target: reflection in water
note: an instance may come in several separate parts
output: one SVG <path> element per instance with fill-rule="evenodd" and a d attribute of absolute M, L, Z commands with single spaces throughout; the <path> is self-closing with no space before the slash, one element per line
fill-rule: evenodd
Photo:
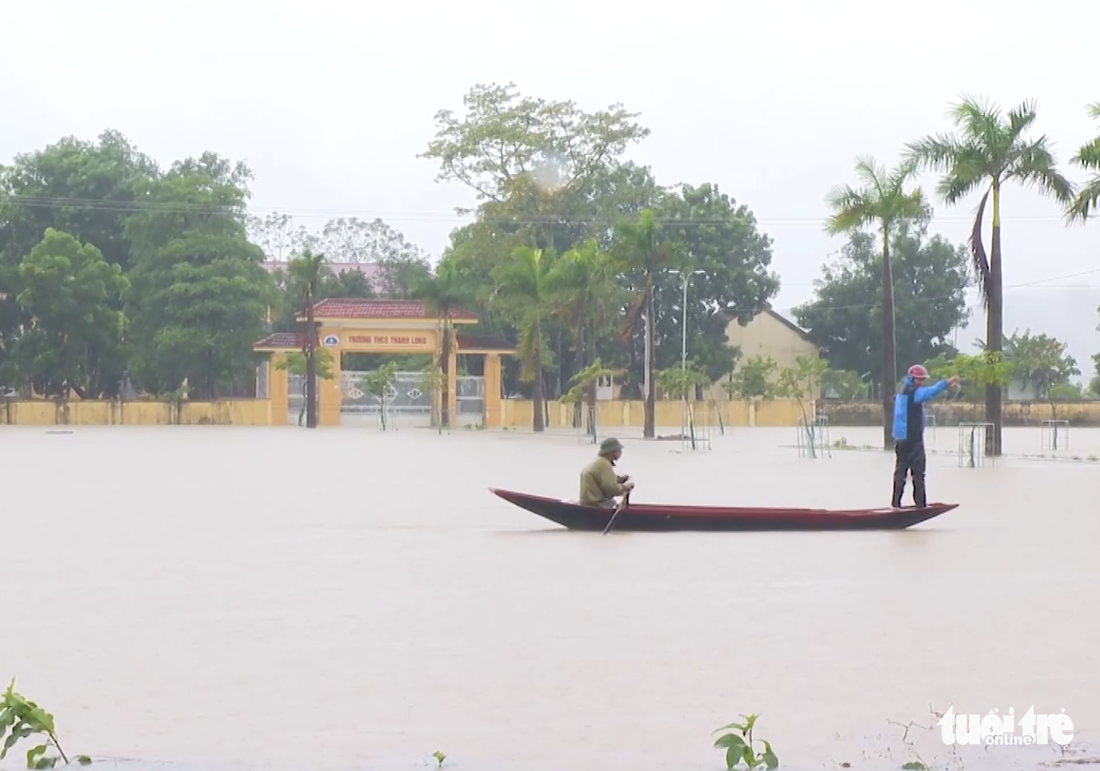
<path fill-rule="evenodd" d="M 785 768 L 896 767 L 904 760 L 950 756 L 935 733 L 913 728 L 914 750 L 901 748 L 899 723 L 931 724 L 929 707 L 983 714 L 994 708 L 1068 713 L 1092 743 L 1100 720 L 1100 638 L 1095 465 L 1003 459 L 983 469 L 960 469 L 948 454 L 930 454 L 929 495 L 962 504 L 939 520 L 904 533 L 591 534 L 560 531 L 488 494 L 490 485 L 570 498 L 591 448 L 572 437 L 424 431 L 76 427 L 72 435 L 47 435 L 42 429 L 2 429 L 7 497 L 0 518 L 5 549 L 0 609 L 0 679 L 17 676 L 20 690 L 55 712 L 65 747 L 92 755 L 169 760 L 183 768 L 410 769 L 442 749 L 460 770 L 715 769 L 722 766 L 709 732 L 748 711 L 761 713 L 757 736 L 771 740 Z M 888 497 L 892 455 L 836 451 L 831 459 L 799 460 L 787 430 L 736 429 L 696 456 L 626 436 L 622 466 L 639 482 L 634 500 L 692 504 L 878 506 Z M 1056 758 L 1050 746 L 971 751 L 966 767 L 1002 767 Z M 1006 449 L 1039 447 L 1038 433 L 1007 430 Z M 1075 454 L 1100 453 L 1100 437 L 1075 430 Z M 832 428 L 854 444 L 874 442 L 875 430 Z M 943 450 L 954 448 L 954 435 L 940 428 Z"/>

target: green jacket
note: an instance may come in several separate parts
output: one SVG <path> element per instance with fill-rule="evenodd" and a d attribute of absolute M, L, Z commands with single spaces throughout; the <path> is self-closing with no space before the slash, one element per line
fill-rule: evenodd
<path fill-rule="evenodd" d="M 580 485 L 579 502 L 584 505 L 598 505 L 605 504 L 613 498 L 624 494 L 625 490 L 622 484 L 618 482 L 612 462 L 606 457 L 599 456 L 583 469 L 580 475 Z"/>

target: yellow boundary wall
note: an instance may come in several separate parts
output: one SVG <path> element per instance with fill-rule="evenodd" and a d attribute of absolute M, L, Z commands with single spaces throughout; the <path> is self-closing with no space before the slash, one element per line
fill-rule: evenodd
<path fill-rule="evenodd" d="M 1003 425 L 1010 427 L 1037 426 L 1044 420 L 1068 420 L 1071 425 L 1084 427 L 1100 426 L 1100 400 L 1054 404 L 1039 402 L 1004 402 L 1002 410 Z M 843 402 L 821 401 L 819 408 L 833 426 L 881 426 L 882 414 L 881 404 L 866 402 Z M 942 401 L 926 405 L 926 411 L 936 416 L 937 426 L 955 425 L 961 421 L 984 421 L 984 403 L 973 403 Z"/>
<path fill-rule="evenodd" d="M 60 403 L 49 400 L 21 401 L 0 400 L 0 425 L 228 425 L 267 426 L 272 425 L 271 401 L 266 399 L 243 399 L 208 402 L 185 401 L 178 404 L 160 401 L 133 401 L 120 403 L 111 401 L 72 401 Z"/>
<path fill-rule="evenodd" d="M 692 401 L 696 425 L 719 426 L 719 415 L 724 426 L 760 427 L 795 426 L 803 416 L 797 401 L 789 400 L 776 400 L 752 402 L 723 400 L 711 402 Z M 641 428 L 644 424 L 644 402 L 610 400 L 597 402 L 597 425 L 604 428 L 627 427 Z M 510 428 L 531 428 L 533 420 L 533 401 L 509 399 L 502 402 L 502 426 Z M 682 426 L 683 404 L 680 400 L 657 400 L 655 407 L 655 426 L 678 427 Z M 573 405 L 550 400 L 547 404 L 549 413 L 548 428 L 571 428 L 573 424 Z M 805 406 L 807 415 L 813 416 L 813 404 L 808 402 Z"/>

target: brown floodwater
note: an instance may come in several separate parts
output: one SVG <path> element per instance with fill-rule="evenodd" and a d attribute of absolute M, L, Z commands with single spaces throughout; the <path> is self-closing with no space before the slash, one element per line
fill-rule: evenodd
<path fill-rule="evenodd" d="M 1037 429 L 1005 430 L 1006 456 L 980 469 L 956 465 L 956 429 L 938 428 L 929 460 L 930 499 L 960 502 L 958 509 L 909 531 L 876 533 L 594 534 L 566 532 L 488 494 L 489 485 L 569 498 L 593 448 L 568 433 L 535 437 L 528 432 L 321 430 L 184 427 L 44 429 L 0 428 L 4 483 L 0 522 L 0 678 L 54 712 L 67 751 L 193 768 L 396 769 L 424 767 L 436 749 L 459 771 L 717 770 L 724 767 L 710 732 L 745 712 L 761 712 L 757 736 L 771 741 L 785 768 L 895 768 L 919 755 L 930 764 L 953 761 L 936 733 L 912 727 L 907 747 L 895 722 L 932 725 L 929 707 L 984 714 L 993 709 L 1069 714 L 1078 730 L 1077 747 L 1100 746 L 1100 462 L 1100 432 L 1073 429 L 1071 447 L 1052 460 Z M 713 438 L 711 452 L 684 452 L 679 442 L 645 442 L 627 432 L 621 467 L 636 479 L 635 502 L 852 507 L 888 504 L 892 454 L 835 450 L 830 458 L 799 459 L 792 429 L 737 429 Z M 968 748 L 967 767 L 1030 767 L 1059 756 L 1051 747 Z M 872 445 L 876 430 L 832 428 L 830 440 Z"/>

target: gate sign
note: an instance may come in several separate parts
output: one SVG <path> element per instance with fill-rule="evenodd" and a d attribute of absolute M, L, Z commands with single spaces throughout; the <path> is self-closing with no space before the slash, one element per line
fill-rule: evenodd
<path fill-rule="evenodd" d="M 335 335 L 330 334 L 324 337 L 322 341 L 322 346 L 330 347 L 339 345 L 339 338 Z"/>

